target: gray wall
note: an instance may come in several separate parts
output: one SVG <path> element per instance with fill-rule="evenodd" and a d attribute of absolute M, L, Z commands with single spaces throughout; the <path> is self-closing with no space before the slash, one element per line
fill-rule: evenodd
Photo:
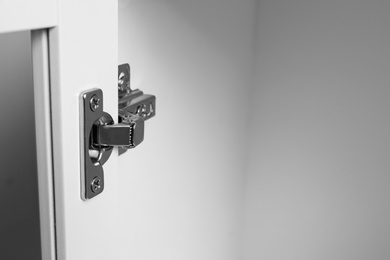
<path fill-rule="evenodd" d="M 0 132 L 0 142 L 2 146 L 0 153 L 1 166 L 0 171 L 0 258 L 10 260 L 28 259 L 35 260 L 40 259 L 40 243 L 38 197 L 35 138 L 33 85 L 30 44 L 30 32 L 25 32 L 6 34 L 0 34 L 0 117 L 1 121 Z"/>
<path fill-rule="evenodd" d="M 244 259 L 329 260 L 390 259 L 390 172 L 390 72 L 390 1 L 370 0 L 260 0 L 258 8 L 256 87 L 253 94 L 250 159 L 246 181 L 246 221 L 244 249 Z"/>

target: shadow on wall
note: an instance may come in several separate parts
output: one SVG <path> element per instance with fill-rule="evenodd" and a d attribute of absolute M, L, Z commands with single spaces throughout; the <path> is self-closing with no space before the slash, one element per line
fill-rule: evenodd
<path fill-rule="evenodd" d="M 335 259 L 339 260 L 390 259 L 390 192 L 389 188 L 390 128 L 389 46 L 390 38 L 390 1 L 340 0 L 315 1 L 299 0 L 262 0 L 259 5 L 258 14 L 257 65 L 256 69 L 257 83 L 253 96 L 253 109 L 250 156 L 246 185 L 246 239 L 244 245 L 245 260 L 274 259 L 304 260 L 309 259 L 322 260 Z"/>
<path fill-rule="evenodd" d="M 2 122 L 0 129 L 0 140 L 2 147 L 0 154 L 1 161 L 0 180 L 0 205 L 1 209 L 0 220 L 0 249 L 1 259 L 41 259 L 38 196 L 35 135 L 34 114 L 33 81 L 29 32 L 21 32 L 0 35 L 0 118 Z"/>

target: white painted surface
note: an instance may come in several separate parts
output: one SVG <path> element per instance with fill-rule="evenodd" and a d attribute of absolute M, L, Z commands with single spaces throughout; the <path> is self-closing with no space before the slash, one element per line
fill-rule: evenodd
<path fill-rule="evenodd" d="M 105 105 L 103 109 L 115 117 L 117 113 L 117 45 L 118 40 L 117 29 L 117 2 L 110 0 L 102 0 L 74 1 L 64 0 L 59 2 L 58 26 L 50 31 L 50 54 L 52 97 L 54 168 L 58 260 L 89 259 L 125 259 L 118 254 L 118 241 L 119 197 L 117 157 L 113 155 L 105 166 L 105 187 L 104 194 L 89 201 L 82 201 L 80 195 L 80 152 L 79 105 L 80 93 L 86 90 L 98 87 L 104 90 Z"/>
<path fill-rule="evenodd" d="M 36 0 L 32 1 L 28 0 L 0 0 L 0 33 L 12 32 L 16 31 L 29 30 L 35 29 L 52 27 L 57 24 L 57 0 Z"/>
<path fill-rule="evenodd" d="M 239 223 L 246 140 L 245 136 L 239 135 L 234 139 L 235 134 L 245 128 L 249 101 L 248 90 L 252 83 L 253 38 L 255 10 L 253 1 L 240 2 L 234 1 L 183 1 L 179 3 L 171 1 L 120 1 L 119 34 L 119 61 L 117 54 L 117 5 L 111 1 L 64 1 L 59 2 L 59 26 L 50 32 L 53 122 L 53 133 L 58 259 L 234 259 L 238 257 Z M 82 91 L 95 87 L 104 89 L 104 109 L 115 117 L 117 109 L 117 64 L 129 61 L 132 67 L 132 87 L 157 95 L 157 116 L 147 123 L 145 140 L 142 145 L 118 158 L 115 153 L 104 167 L 106 180 L 104 193 L 84 203 L 80 198 L 79 96 Z M 228 3 L 227 9 L 220 7 Z"/>
<path fill-rule="evenodd" d="M 253 108 L 251 144 L 251 161 L 246 183 L 248 213 L 246 231 L 245 260 L 272 259 L 300 260 L 305 259 L 327 260 L 390 259 L 390 216 L 389 191 L 390 125 L 389 117 L 390 107 L 389 67 L 390 63 L 389 43 L 390 39 L 390 1 L 336 0 L 318 1 L 290 0 L 261 0 L 258 11 L 257 84 L 253 94 Z"/>
<path fill-rule="evenodd" d="M 211 1 L 155 1 L 119 1 L 119 63 L 129 62 L 132 68 L 131 81 L 132 87 L 157 95 L 157 116 L 146 122 L 145 143 L 119 157 L 119 191 L 120 211 L 122 259 L 213 260 L 238 259 L 238 253 L 240 223 L 239 219 L 246 146 L 245 132 L 249 102 L 248 91 L 251 87 L 255 8 L 254 1 L 215 0 Z"/>
<path fill-rule="evenodd" d="M 49 56 L 49 48 L 48 29 L 31 32 L 32 65 L 34 85 L 34 101 L 36 144 L 36 155 L 38 176 L 39 206 L 40 231 L 41 241 L 41 260 L 51 260 L 55 259 L 55 223 L 54 200 L 53 179 L 52 142 L 50 96 L 50 79 Z"/>

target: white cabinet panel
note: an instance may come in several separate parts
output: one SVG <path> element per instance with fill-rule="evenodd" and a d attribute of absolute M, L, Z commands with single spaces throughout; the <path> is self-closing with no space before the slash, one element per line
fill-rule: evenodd
<path fill-rule="evenodd" d="M 387 192 L 388 123 L 385 118 L 388 107 L 387 67 L 388 4 L 384 2 L 344 1 L 229 1 L 177 1 L 169 0 L 119 1 L 119 18 L 117 2 L 105 0 L 80 2 L 61 0 L 59 4 L 58 26 L 50 32 L 55 197 L 56 201 L 58 259 L 174 259 L 183 260 L 250 259 L 315 259 L 319 251 L 323 258 L 357 259 L 360 254 L 369 257 L 369 252 L 376 252 L 379 257 L 388 256 L 389 212 L 386 202 Z M 131 87 L 157 96 L 157 116 L 146 122 L 145 140 L 140 146 L 119 157 L 116 150 L 104 167 L 106 183 L 104 192 L 91 200 L 82 201 L 80 197 L 80 93 L 91 88 L 101 88 L 104 93 L 104 110 L 117 117 L 117 66 L 121 63 L 131 63 Z M 244 206 L 247 214 L 244 219 L 242 212 Z"/>
<path fill-rule="evenodd" d="M 119 63 L 129 62 L 132 68 L 131 84 L 133 88 L 138 88 L 157 96 L 157 108 L 155 117 L 146 122 L 145 143 L 119 157 L 120 218 L 123 229 L 121 235 L 121 250 L 126 250 L 128 259 L 227 260 L 239 259 L 240 223 L 242 185 L 245 168 L 247 118 L 249 107 L 249 91 L 252 86 L 253 37 L 255 21 L 254 1 L 189 1 L 136 1 L 120 2 L 119 17 Z"/>
<path fill-rule="evenodd" d="M 0 33 L 13 32 L 13 31 L 30 30 L 35 29 L 52 27 L 57 25 L 57 0 L 36 0 L 32 1 L 26 0 L 0 0 Z"/>
<path fill-rule="evenodd" d="M 80 165 L 81 161 L 80 152 L 80 92 L 93 88 L 100 88 L 104 91 L 105 99 L 104 110 L 110 113 L 115 117 L 117 113 L 117 8 L 117 1 L 107 0 L 73 1 L 65 0 L 59 2 L 59 10 L 58 17 L 59 25 L 49 32 L 50 36 L 51 93 L 52 99 L 54 169 L 57 243 L 57 255 L 59 260 L 69 259 L 122 259 L 118 254 L 118 220 L 119 216 L 117 156 L 112 156 L 105 166 L 105 176 L 106 186 L 103 194 L 89 201 L 81 200 Z"/>

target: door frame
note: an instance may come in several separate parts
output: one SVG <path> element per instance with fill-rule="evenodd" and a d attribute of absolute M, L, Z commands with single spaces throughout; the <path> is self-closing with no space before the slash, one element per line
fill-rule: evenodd
<path fill-rule="evenodd" d="M 37 165 L 38 179 L 39 205 L 40 222 L 41 248 L 42 259 L 56 259 L 56 231 L 54 191 L 53 187 L 54 183 L 53 172 L 52 139 L 52 123 L 50 93 L 50 74 L 48 29 L 40 29 L 31 32 L 32 57 L 33 65 L 34 91 L 35 124 L 36 132 Z"/>
<path fill-rule="evenodd" d="M 118 151 L 114 151 L 107 165 L 104 195 L 87 201 L 82 200 L 80 194 L 81 185 L 80 130 L 80 93 L 93 88 L 103 89 L 105 99 L 104 110 L 108 112 L 115 118 L 117 114 L 117 82 L 118 14 L 117 1 L 105 0 L 88 0 L 82 1 L 70 0 L 38 0 L 33 2 L 24 0 L 2 0 L 0 4 L 0 33 L 6 33 L 27 30 L 31 30 L 34 83 L 34 94 L 36 129 L 37 155 L 40 214 L 42 259 L 117 259 L 116 254 L 119 206 L 117 202 L 118 195 L 117 190 L 119 182 L 117 173 Z"/>

